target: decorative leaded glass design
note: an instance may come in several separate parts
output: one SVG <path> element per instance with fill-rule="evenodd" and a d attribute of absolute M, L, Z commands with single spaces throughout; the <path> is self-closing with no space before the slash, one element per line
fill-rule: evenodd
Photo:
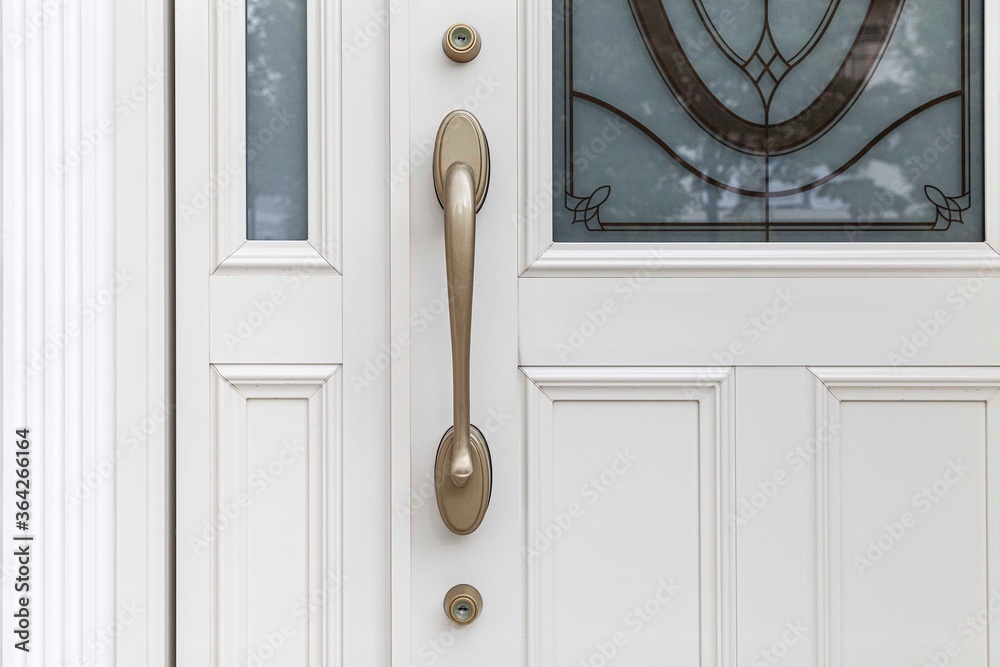
<path fill-rule="evenodd" d="M 984 241 L 983 150 L 983 0 L 554 0 L 553 191 L 565 194 L 553 203 L 555 241 L 791 242 L 796 241 Z"/>

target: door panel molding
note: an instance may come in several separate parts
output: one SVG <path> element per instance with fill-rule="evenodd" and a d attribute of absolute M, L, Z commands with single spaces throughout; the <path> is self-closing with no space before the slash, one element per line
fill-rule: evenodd
<path fill-rule="evenodd" d="M 996 275 L 1000 270 L 1000 219 L 991 212 L 1000 210 L 1000 190 L 986 187 L 986 243 L 793 243 L 771 244 L 752 243 L 684 244 L 628 243 L 554 243 L 552 231 L 553 201 L 563 195 L 552 192 L 552 20 L 550 4 L 545 0 L 526 0 L 519 37 L 522 60 L 520 87 L 522 113 L 519 122 L 520 199 L 517 212 L 520 277 L 628 277 L 636 274 L 658 276 L 867 276 Z M 1000 133 L 989 120 L 1000 116 L 1000 99 L 995 95 L 985 95 L 986 130 L 985 184 L 996 182 L 1000 168 Z M 995 40 L 986 39 L 985 90 L 994 90 L 1000 80 L 1000 49 Z M 1000 34 L 1000 6 L 986 2 L 984 28 L 987 34 Z"/>
<path fill-rule="evenodd" d="M 526 629 L 528 666 L 555 665 L 553 559 L 536 556 L 531 548 L 533 536 L 544 534 L 547 519 L 555 515 L 552 482 L 555 478 L 553 454 L 555 409 L 558 402 L 692 402 L 697 405 L 698 465 L 700 471 L 699 518 L 700 581 L 698 595 L 700 610 L 700 659 L 703 664 L 735 665 L 736 539 L 725 518 L 735 513 L 735 382 L 730 368 L 554 367 L 523 367 L 526 511 L 525 534 L 527 621 Z"/>
<path fill-rule="evenodd" d="M 343 564 L 342 453 L 342 376 L 338 365 L 212 365 L 212 499 L 211 516 L 216 520 L 209 540 L 212 553 L 212 602 L 213 652 L 220 665 L 241 664 L 260 652 L 268 635 L 250 630 L 262 627 L 282 634 L 282 651 L 294 650 L 311 667 L 343 665 L 342 582 Z M 264 463 L 254 462 L 253 439 L 251 413 L 269 403 L 283 411 L 290 401 L 305 402 L 304 423 L 296 425 L 308 435 L 300 446 L 293 435 L 281 442 L 258 443 L 273 449 Z M 301 588 L 300 597 L 279 618 L 292 618 L 279 628 L 270 626 L 265 610 L 277 601 L 248 599 L 248 593 L 266 591 L 268 578 L 287 589 Z M 249 532 L 266 524 L 275 553 L 263 553 L 259 534 L 252 550 Z M 304 485 L 305 507 L 295 508 L 287 490 Z M 298 469 L 306 474 L 303 480 L 282 483 L 282 475 Z M 298 520 L 306 535 L 286 534 Z M 296 547 L 305 547 L 305 568 L 296 556 Z M 295 423 L 281 423 L 282 431 L 295 432 Z M 295 574 L 304 574 L 306 579 L 296 582 Z M 295 660 L 283 651 L 283 660 Z"/>
<path fill-rule="evenodd" d="M 247 239 L 246 163 L 255 147 L 248 145 L 246 117 L 246 12 L 244 2 L 221 5 L 210 13 L 213 19 L 210 71 L 210 98 L 213 136 L 211 181 L 178 207 L 178 219 L 182 225 L 195 215 L 185 207 L 210 207 L 212 272 L 217 274 L 253 272 L 341 272 L 342 258 L 343 184 L 342 132 L 341 3 L 337 0 L 331 2 L 307 2 L 308 124 L 308 241 L 268 241 Z"/>
<path fill-rule="evenodd" d="M 986 474 L 986 504 L 992 510 L 1000 499 L 1000 425 L 1000 369 L 984 367 L 952 368 L 869 368 L 809 368 L 814 377 L 814 438 L 819 450 L 814 462 L 816 501 L 816 571 L 817 665 L 824 667 L 839 667 L 852 661 L 844 658 L 843 601 L 842 595 L 844 550 L 841 505 L 844 500 L 841 459 L 842 409 L 847 403 L 983 403 L 986 416 L 984 451 Z M 992 595 L 1000 579 L 1000 519 L 995 511 L 986 511 L 987 586 L 984 595 Z M 987 630 L 989 665 L 1000 659 L 999 632 L 995 623 L 990 623 Z"/>
<path fill-rule="evenodd" d="M 992 218 L 987 219 L 988 243 L 962 243 L 908 244 L 878 243 L 854 244 L 845 243 L 753 244 L 555 243 L 549 242 L 532 263 L 522 269 L 522 277 L 533 278 L 653 276 L 658 277 L 690 276 L 703 277 L 744 276 L 869 277 L 883 276 L 900 277 L 996 275 L 1000 272 L 1000 255 Z M 534 220 L 523 227 L 546 227 L 545 220 Z M 522 243 L 531 236 L 529 232 L 522 235 Z"/>

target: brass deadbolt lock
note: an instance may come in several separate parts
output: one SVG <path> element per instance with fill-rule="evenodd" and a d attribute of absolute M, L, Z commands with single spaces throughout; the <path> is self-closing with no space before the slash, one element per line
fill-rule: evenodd
<path fill-rule="evenodd" d="M 478 618 L 482 609 L 482 598 L 477 589 L 470 585 L 460 584 L 450 589 L 447 593 L 444 600 L 444 608 L 449 618 L 454 622 L 461 625 L 468 625 Z"/>
<path fill-rule="evenodd" d="M 459 23 L 448 28 L 442 40 L 442 46 L 446 55 L 455 62 L 464 63 L 471 61 L 478 55 L 481 49 L 481 42 L 479 34 L 471 25 Z"/>

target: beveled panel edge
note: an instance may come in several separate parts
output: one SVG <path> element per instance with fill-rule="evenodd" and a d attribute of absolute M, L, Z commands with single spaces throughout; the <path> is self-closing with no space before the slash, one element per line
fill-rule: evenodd
<path fill-rule="evenodd" d="M 809 372 L 839 401 L 927 400 L 956 401 L 985 401 L 1000 391 L 1000 367 L 887 367 L 809 367 Z"/>

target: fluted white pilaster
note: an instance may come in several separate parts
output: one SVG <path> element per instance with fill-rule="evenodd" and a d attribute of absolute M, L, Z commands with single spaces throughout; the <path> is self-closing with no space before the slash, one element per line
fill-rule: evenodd
<path fill-rule="evenodd" d="M 3 404 L 0 437 L 3 443 L 3 567 L 2 655 L 4 665 L 114 665 L 114 637 L 118 628 L 114 586 L 115 400 L 115 305 L 118 294 L 129 286 L 115 271 L 114 168 L 115 85 L 113 0 L 4 0 L 2 7 L 3 182 Z M 15 529 L 13 445 L 15 429 L 30 428 L 31 452 L 30 523 L 27 531 Z M 30 654 L 17 650 L 11 640 L 14 609 L 22 595 L 30 597 L 31 625 Z M 15 591 L 14 537 L 33 536 L 29 591 Z"/>

